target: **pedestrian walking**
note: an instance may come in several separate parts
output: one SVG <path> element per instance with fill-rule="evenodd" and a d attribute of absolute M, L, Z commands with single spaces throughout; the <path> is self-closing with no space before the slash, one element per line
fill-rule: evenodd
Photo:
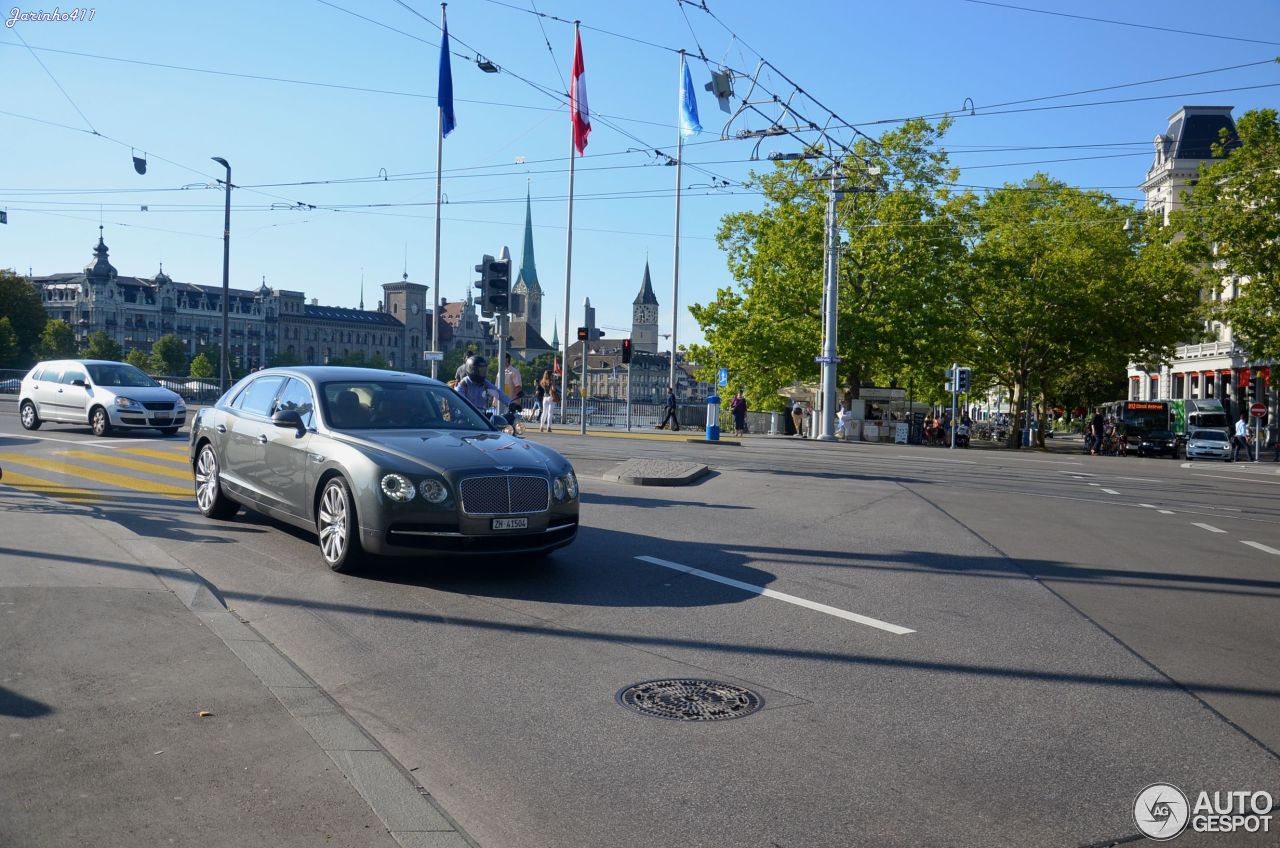
<path fill-rule="evenodd" d="M 745 417 L 748 410 L 748 403 L 741 389 L 739 389 L 730 404 L 730 410 L 732 414 L 734 422 L 734 436 L 740 436 L 746 432 L 746 421 Z"/>
<path fill-rule="evenodd" d="M 1090 422 L 1088 439 L 1090 452 L 1094 456 L 1098 455 L 1103 443 L 1106 422 L 1100 410 L 1095 412 Z"/>
<path fill-rule="evenodd" d="M 1248 430 L 1248 417 L 1246 413 L 1242 412 L 1235 426 L 1232 450 L 1231 461 L 1237 461 L 1242 448 L 1245 456 L 1245 461 L 1249 461 L 1250 457 L 1250 448 Z"/>
<path fill-rule="evenodd" d="M 677 432 L 680 428 L 677 416 L 677 403 L 672 386 L 668 388 L 667 396 L 665 404 L 665 416 L 662 421 L 658 426 L 658 429 L 666 429 L 666 424 L 670 421 L 672 430 Z"/>
<path fill-rule="evenodd" d="M 796 435 L 801 438 L 804 438 L 804 409 L 801 403 L 797 401 L 792 408 L 791 413 Z"/>
<path fill-rule="evenodd" d="M 552 432 L 552 424 L 560 397 L 559 391 L 549 374 L 544 372 L 543 378 L 540 383 L 543 390 L 542 415 L 540 421 L 539 432 Z"/>
<path fill-rule="evenodd" d="M 547 390 L 551 383 L 551 375 L 549 370 L 545 370 L 542 376 L 535 384 L 534 405 L 533 410 L 534 416 L 540 419 L 543 407 L 546 400 Z"/>

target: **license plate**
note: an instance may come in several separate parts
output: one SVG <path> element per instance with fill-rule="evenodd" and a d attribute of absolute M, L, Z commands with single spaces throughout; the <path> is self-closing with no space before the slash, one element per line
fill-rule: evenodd
<path fill-rule="evenodd" d="M 492 530 L 499 530 L 527 529 L 528 525 L 528 518 L 494 518 L 492 521 Z"/>

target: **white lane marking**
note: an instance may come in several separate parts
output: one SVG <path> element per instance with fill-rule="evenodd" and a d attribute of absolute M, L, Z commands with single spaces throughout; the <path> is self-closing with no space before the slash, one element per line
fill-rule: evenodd
<path fill-rule="evenodd" d="M 1192 475 L 1197 478 L 1205 478 L 1224 479 L 1239 482 L 1245 482 L 1258 483 L 1272 485 L 1280 485 L 1280 481 L 1253 479 L 1253 477 L 1247 474 L 1243 474 L 1238 476 L 1229 476 L 1204 473 L 1196 473 Z"/>
<path fill-rule="evenodd" d="M 944 462 L 968 464 L 977 464 L 977 461 L 940 458 L 924 457 L 912 455 L 896 455 L 897 458 L 912 459 L 923 461 Z"/>
<path fill-rule="evenodd" d="M 747 592 L 780 600 L 809 609 L 886 631 L 898 635 L 910 634 L 916 631 L 879 620 L 762 587 L 757 586 L 681 564 L 649 556 L 635 556 L 636 559 L 691 575 L 737 588 Z"/>
<path fill-rule="evenodd" d="M 1069 472 L 1065 471 L 1060 471 L 1056 473 L 1069 474 L 1073 476 L 1080 477 L 1094 477 L 1098 475 L 1092 473 L 1080 471 L 1073 471 Z"/>
<path fill-rule="evenodd" d="M 1170 510 L 1161 509 L 1157 511 L 1161 514 L 1163 514 L 1170 515 L 1175 514 L 1174 511 Z"/>
<path fill-rule="evenodd" d="M 1152 478 L 1123 477 L 1116 477 L 1115 479 L 1128 481 L 1149 482 L 1166 482 L 1163 480 Z"/>
<path fill-rule="evenodd" d="M 1087 484 L 1090 486 L 1096 487 L 1100 487 L 1101 485 L 1100 483 L 1092 482 L 1091 482 Z"/>
<path fill-rule="evenodd" d="M 1226 531 L 1209 524 L 1196 522 L 1191 525 L 1195 526 L 1213 533 L 1226 533 Z"/>
<path fill-rule="evenodd" d="M 1148 503 L 1139 503 L 1138 506 L 1151 509 L 1156 509 L 1156 506 Z"/>
<path fill-rule="evenodd" d="M 1026 462 L 1050 464 L 1065 465 L 1078 465 L 1082 463 L 1074 461 L 1048 460 L 1026 458 L 1010 457 L 1006 457 L 999 460 L 1003 462 Z M 1065 474 L 1070 472 L 1061 472 Z"/>
<path fill-rule="evenodd" d="M 54 442 L 58 442 L 75 445 L 83 447 L 90 447 L 108 449 L 119 449 L 136 444 L 143 440 L 135 440 L 131 441 L 127 444 L 112 444 L 95 441 L 84 441 L 32 435 L 24 434 L 5 434 L 11 438 L 18 438 Z"/>
<path fill-rule="evenodd" d="M 1257 542 L 1242 540 L 1242 544 L 1246 545 L 1267 553 L 1280 556 L 1280 550 L 1268 546 Z"/>
<path fill-rule="evenodd" d="M 1180 464 L 1180 468 L 1190 468 L 1194 467 L 1192 462 L 1184 462 Z"/>
<path fill-rule="evenodd" d="M 1115 495 L 1121 494 L 1115 490 L 1107 488 L 1102 488 L 1102 491 L 1108 494 Z"/>

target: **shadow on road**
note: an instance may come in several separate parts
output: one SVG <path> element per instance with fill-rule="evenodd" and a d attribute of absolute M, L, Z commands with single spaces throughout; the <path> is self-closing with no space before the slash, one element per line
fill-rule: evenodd
<path fill-rule="evenodd" d="M 34 718 L 41 717 L 54 713 L 53 708 L 42 702 L 27 697 L 0 685 L 0 716 L 5 716 L 19 718 Z"/>
<path fill-rule="evenodd" d="M 735 504 L 677 500 L 658 498 L 632 497 L 583 492 L 581 499 L 583 504 L 631 507 L 649 509 L 670 507 L 681 508 L 699 508 L 723 510 L 754 510 L 754 507 Z"/>

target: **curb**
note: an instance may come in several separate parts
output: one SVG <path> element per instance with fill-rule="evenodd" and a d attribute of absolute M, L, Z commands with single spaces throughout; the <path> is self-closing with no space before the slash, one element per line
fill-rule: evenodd
<path fill-rule="evenodd" d="M 626 485 L 649 486 L 684 486 L 693 484 L 710 473 L 709 467 L 703 464 L 662 460 L 631 459 L 602 474 L 604 480 Z"/>
<path fill-rule="evenodd" d="M 131 553 L 244 663 L 336 765 L 386 827 L 390 835 L 405 848 L 476 848 L 477 844 L 443 811 L 425 789 L 322 689 L 310 677 L 252 627 L 227 609 L 216 588 L 154 544 L 108 519 L 96 530 L 116 545 Z"/>

